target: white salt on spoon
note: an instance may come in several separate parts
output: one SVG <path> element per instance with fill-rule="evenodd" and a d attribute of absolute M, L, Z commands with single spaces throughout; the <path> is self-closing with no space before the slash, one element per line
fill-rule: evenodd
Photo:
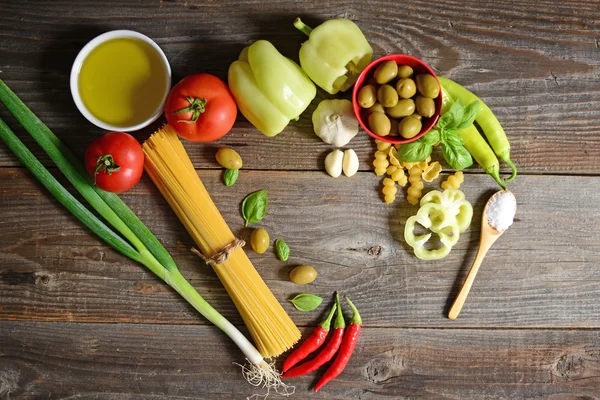
<path fill-rule="evenodd" d="M 495 193 L 488 201 L 483 211 L 481 233 L 479 249 L 470 271 L 464 283 L 449 312 L 448 317 L 453 320 L 457 318 L 469 293 L 479 268 L 487 252 L 492 245 L 513 223 L 516 212 L 517 205 L 515 196 L 512 192 L 503 190 Z"/>

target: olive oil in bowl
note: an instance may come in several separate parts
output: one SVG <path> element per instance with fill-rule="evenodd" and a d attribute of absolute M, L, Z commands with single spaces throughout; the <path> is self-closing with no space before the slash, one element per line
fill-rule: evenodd
<path fill-rule="evenodd" d="M 170 85 L 170 71 L 165 56 L 146 41 L 135 37 L 115 37 L 99 43 L 84 56 L 76 78 L 77 90 L 80 101 L 79 108 L 84 108 L 93 118 L 81 111 L 91 122 L 106 129 L 115 128 L 119 129 L 132 128 L 138 129 L 150 123 L 157 118 L 160 113 Z"/>

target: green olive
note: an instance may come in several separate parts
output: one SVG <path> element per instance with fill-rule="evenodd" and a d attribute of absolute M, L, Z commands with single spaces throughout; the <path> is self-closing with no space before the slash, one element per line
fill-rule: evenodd
<path fill-rule="evenodd" d="M 433 99 L 438 97 L 440 89 L 438 81 L 430 74 L 420 74 L 416 76 L 416 82 L 417 88 L 421 95 L 425 97 L 431 98 Z"/>
<path fill-rule="evenodd" d="M 396 84 L 396 89 L 400 97 L 405 99 L 409 99 L 415 95 L 417 90 L 415 82 L 409 78 L 401 78 Z"/>
<path fill-rule="evenodd" d="M 368 108 L 374 105 L 377 100 L 377 89 L 372 85 L 367 85 L 362 87 L 358 93 L 357 98 L 360 107 L 364 108 Z"/>
<path fill-rule="evenodd" d="M 386 111 L 387 115 L 394 118 L 399 118 L 409 116 L 415 112 L 415 102 L 411 99 L 400 99 L 395 107 L 387 108 Z"/>
<path fill-rule="evenodd" d="M 263 254 L 268 248 L 270 244 L 270 238 L 268 233 L 265 229 L 261 228 L 257 228 L 252 232 L 251 237 L 251 246 L 254 251 L 258 254 Z"/>
<path fill-rule="evenodd" d="M 378 84 L 386 84 L 392 80 L 397 76 L 398 70 L 398 66 L 395 62 L 390 60 L 391 61 L 386 61 L 379 65 L 375 71 L 373 76 Z"/>
<path fill-rule="evenodd" d="M 424 97 L 418 94 L 415 101 L 416 107 L 418 114 L 424 117 L 428 118 L 433 116 L 436 110 L 435 103 L 432 98 Z"/>
<path fill-rule="evenodd" d="M 422 126 L 421 122 L 416 118 L 410 117 L 406 117 L 399 123 L 398 128 L 399 134 L 403 137 L 407 139 L 413 138 L 415 136 L 421 131 Z"/>
<path fill-rule="evenodd" d="M 298 284 L 308 284 L 314 281 L 318 275 L 316 270 L 311 266 L 296 266 L 290 273 L 290 279 L 293 283 Z"/>
<path fill-rule="evenodd" d="M 240 155 L 234 150 L 230 148 L 224 147 L 218 150 L 216 154 L 216 159 L 219 164 L 224 168 L 233 170 L 237 170 L 242 168 L 242 159 Z"/>
<path fill-rule="evenodd" d="M 386 136 L 390 133 L 391 125 L 390 119 L 384 114 L 386 113 L 376 111 L 369 115 L 368 120 L 371 131 L 378 135 L 382 136 Z"/>
<path fill-rule="evenodd" d="M 395 106 L 398 102 L 398 94 L 396 90 L 390 85 L 383 85 L 378 88 L 377 94 L 377 98 L 379 103 L 386 108 Z"/>
<path fill-rule="evenodd" d="M 376 103 L 370 107 L 367 110 L 366 108 L 367 115 L 369 115 L 376 111 L 384 113 L 385 112 L 385 108 L 380 104 L 378 103 Z"/>
<path fill-rule="evenodd" d="M 398 67 L 398 72 L 397 76 L 400 78 L 408 78 L 412 76 L 413 74 L 413 70 L 410 66 L 406 65 L 402 65 Z"/>
<path fill-rule="evenodd" d="M 420 121 L 422 120 L 422 116 L 420 115 L 416 112 L 411 115 L 409 116 L 417 119 Z"/>

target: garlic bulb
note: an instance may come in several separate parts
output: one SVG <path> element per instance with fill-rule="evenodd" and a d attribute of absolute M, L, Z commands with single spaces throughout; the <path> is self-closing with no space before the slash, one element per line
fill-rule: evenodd
<path fill-rule="evenodd" d="M 352 103 L 348 100 L 322 100 L 312 114 L 312 121 L 315 134 L 319 137 L 326 143 L 334 145 L 336 147 L 341 147 L 347 144 L 358 132 L 358 121 L 353 110 Z"/>

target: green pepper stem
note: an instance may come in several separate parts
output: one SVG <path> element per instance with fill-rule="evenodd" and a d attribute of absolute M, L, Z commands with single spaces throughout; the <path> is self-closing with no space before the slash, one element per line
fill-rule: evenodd
<path fill-rule="evenodd" d="M 336 292 L 336 296 L 337 312 L 336 318 L 334 322 L 334 328 L 338 329 L 339 328 L 345 328 L 345 321 L 343 315 L 342 309 L 339 296 L 339 292 Z"/>
<path fill-rule="evenodd" d="M 502 180 L 499 175 L 499 172 L 497 168 L 496 167 L 492 167 L 492 168 L 486 170 L 485 172 L 494 178 L 499 185 L 503 190 L 507 190 L 507 186 L 506 185 Z"/>
<path fill-rule="evenodd" d="M 350 324 L 353 324 L 362 325 L 362 319 L 358 311 L 358 310 L 350 300 L 348 297 L 345 297 L 346 300 L 353 312 L 353 315 L 350 321 Z"/>
<path fill-rule="evenodd" d="M 294 27 L 295 27 L 306 35 L 309 37 L 312 31 L 312 28 L 303 23 L 299 17 L 297 17 L 294 21 Z"/>
<path fill-rule="evenodd" d="M 319 326 L 328 331 L 330 330 L 330 325 L 333 318 L 334 312 L 335 312 L 337 308 L 337 304 L 336 306 L 335 302 L 329 313 L 326 319 L 319 324 Z"/>
<path fill-rule="evenodd" d="M 500 158 L 505 162 L 511 167 L 512 171 L 512 173 L 510 177 L 506 179 L 506 182 L 510 182 L 516 178 L 517 174 L 517 169 L 515 165 L 510 159 L 508 155 Z"/>

